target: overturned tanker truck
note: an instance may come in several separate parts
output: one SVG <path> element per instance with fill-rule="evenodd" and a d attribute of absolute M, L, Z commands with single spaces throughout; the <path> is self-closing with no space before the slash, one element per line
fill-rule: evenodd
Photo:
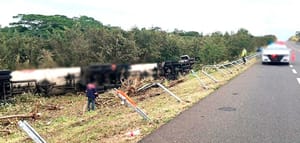
<path fill-rule="evenodd" d="M 164 78 L 168 80 L 176 80 L 179 75 L 185 75 L 191 70 L 194 63 L 195 63 L 195 59 L 191 58 L 187 55 L 183 55 L 179 61 L 167 61 L 159 63 L 141 64 L 135 64 L 131 65 L 127 64 L 97 64 L 84 67 L 61 68 L 43 69 L 18 70 L 14 71 L 4 70 L 0 70 L 0 102 L 5 102 L 12 97 L 24 93 L 31 92 L 31 93 L 49 96 L 50 95 L 60 95 L 69 92 L 81 92 L 85 91 L 86 85 L 91 82 L 95 82 L 99 93 L 103 93 L 109 89 L 121 87 L 122 81 L 127 79 L 131 76 L 139 76 L 140 78 L 149 77 L 156 79 Z"/>

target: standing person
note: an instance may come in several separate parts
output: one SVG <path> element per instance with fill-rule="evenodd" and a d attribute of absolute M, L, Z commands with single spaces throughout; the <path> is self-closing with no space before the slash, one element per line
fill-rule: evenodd
<path fill-rule="evenodd" d="M 93 110 L 95 110 L 95 98 L 96 98 L 98 94 L 96 90 L 96 85 L 93 83 L 89 83 L 87 86 L 86 93 L 87 98 L 88 96 L 88 111 Z"/>
<path fill-rule="evenodd" d="M 244 64 L 246 64 L 246 59 L 247 51 L 244 47 L 241 54 L 241 56 L 243 60 Z"/>

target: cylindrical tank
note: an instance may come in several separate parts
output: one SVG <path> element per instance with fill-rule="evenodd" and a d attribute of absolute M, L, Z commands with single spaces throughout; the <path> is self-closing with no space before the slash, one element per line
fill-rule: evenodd
<path fill-rule="evenodd" d="M 80 67 L 73 67 L 71 68 L 62 68 L 44 69 L 36 69 L 20 70 L 14 71 L 11 73 L 12 79 L 11 77 L 11 81 L 18 81 L 31 80 L 35 80 L 39 83 L 44 81 L 48 81 L 50 83 L 54 83 L 52 84 L 60 86 L 66 84 L 66 80 L 67 76 L 72 75 L 74 75 L 77 82 L 79 79 L 80 71 Z"/>

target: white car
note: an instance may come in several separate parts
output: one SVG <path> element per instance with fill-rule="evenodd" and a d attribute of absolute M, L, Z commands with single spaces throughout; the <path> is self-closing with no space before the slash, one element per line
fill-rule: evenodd
<path fill-rule="evenodd" d="M 262 50 L 262 64 L 273 63 L 278 63 L 289 64 L 290 60 L 290 52 L 291 50 L 284 44 L 280 43 L 280 44 L 275 43 L 270 45 L 266 48 Z"/>

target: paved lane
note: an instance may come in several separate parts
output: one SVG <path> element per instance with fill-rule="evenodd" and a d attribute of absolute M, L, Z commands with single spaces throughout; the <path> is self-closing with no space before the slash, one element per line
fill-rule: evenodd
<path fill-rule="evenodd" d="M 267 143 L 271 142 L 278 143 L 291 143 L 300 142 L 300 86 L 297 80 L 300 76 L 300 51 L 297 51 L 297 58 L 292 67 L 285 65 L 261 65 L 259 62 L 251 68 L 200 102 L 171 121 L 140 141 L 144 143 L 162 143 L 175 142 L 184 143 L 188 142 L 195 143 L 240 143 L 244 142 L 263 143 Z M 300 45 L 292 44 L 296 49 L 300 49 Z M 296 74 L 291 71 L 294 69 L 299 73 Z"/>
<path fill-rule="evenodd" d="M 299 43 L 289 42 L 287 45 L 290 47 L 295 54 L 296 62 L 292 62 L 290 66 L 293 73 L 297 75 L 298 79 L 297 77 L 297 83 L 299 80 L 299 86 L 300 84 L 300 65 L 298 61 L 300 61 L 300 41 Z"/>

